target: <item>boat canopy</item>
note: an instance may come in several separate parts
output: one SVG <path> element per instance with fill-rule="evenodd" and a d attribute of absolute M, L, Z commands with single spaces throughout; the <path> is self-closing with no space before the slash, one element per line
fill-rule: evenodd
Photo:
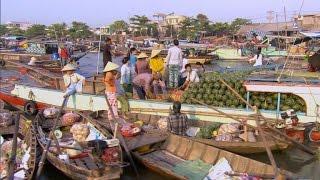
<path fill-rule="evenodd" d="M 320 38 L 320 32 L 300 32 L 302 35 L 313 38 Z"/>

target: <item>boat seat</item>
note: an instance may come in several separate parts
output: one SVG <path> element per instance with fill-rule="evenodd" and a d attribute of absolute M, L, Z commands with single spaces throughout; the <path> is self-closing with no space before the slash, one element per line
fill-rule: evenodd
<path fill-rule="evenodd" d="M 70 159 L 70 163 L 74 165 L 79 166 L 83 168 L 91 170 L 100 169 L 104 167 L 104 165 L 100 163 L 94 161 L 92 158 L 88 157 L 83 157 L 85 158 Z"/>
<path fill-rule="evenodd" d="M 156 164 L 157 164 L 161 167 L 170 171 L 171 171 L 173 167 L 174 167 L 178 164 L 184 162 L 184 160 L 168 152 L 163 150 L 158 150 L 160 151 L 154 151 L 156 152 L 149 153 L 143 156 L 147 160 L 151 163 Z"/>

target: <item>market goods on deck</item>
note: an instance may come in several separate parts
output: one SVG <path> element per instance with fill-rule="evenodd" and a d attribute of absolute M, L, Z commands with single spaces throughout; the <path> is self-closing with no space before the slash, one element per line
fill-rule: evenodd
<path fill-rule="evenodd" d="M 245 103 L 241 102 L 235 95 L 232 91 L 227 88 L 224 84 L 219 81 L 220 78 L 224 80 L 227 83 L 245 99 L 247 99 L 247 92 L 243 84 L 246 78 L 250 74 L 247 72 L 223 73 L 211 72 L 207 73 L 201 78 L 199 83 L 191 85 L 189 89 L 185 91 L 181 97 L 181 100 L 183 103 L 192 104 L 192 98 L 202 101 L 207 104 L 220 107 L 239 108 L 246 108 Z M 269 110 L 276 110 L 278 101 L 278 93 L 269 93 L 265 92 L 261 93 L 257 92 L 250 92 L 249 97 L 249 103 L 256 106 L 260 109 Z M 280 110 L 283 111 L 290 109 L 300 112 L 306 112 L 306 105 L 303 99 L 296 95 L 290 94 L 281 94 L 280 98 L 281 100 L 280 106 Z"/>

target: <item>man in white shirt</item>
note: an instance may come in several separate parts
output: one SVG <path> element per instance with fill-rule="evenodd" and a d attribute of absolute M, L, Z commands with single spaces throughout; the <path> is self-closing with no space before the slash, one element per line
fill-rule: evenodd
<path fill-rule="evenodd" d="M 169 78 L 168 87 L 171 88 L 177 88 L 179 84 L 178 85 L 179 78 L 179 74 L 182 67 L 183 60 L 182 53 L 181 49 L 177 46 L 179 46 L 179 42 L 176 38 L 173 43 L 174 43 L 174 46 L 170 48 L 169 48 L 167 57 L 166 58 L 166 67 L 168 68 L 169 74 Z"/>
<path fill-rule="evenodd" d="M 65 65 L 61 71 L 64 73 L 63 78 L 66 90 L 64 97 L 65 98 L 76 93 L 76 92 L 81 93 L 82 93 L 82 88 L 85 83 L 85 77 L 82 76 L 82 75 L 75 73 L 76 68 L 72 65 L 71 64 L 67 64 L 66 67 Z"/>
<path fill-rule="evenodd" d="M 198 83 L 200 80 L 198 75 L 196 71 L 192 69 L 190 64 L 186 64 L 185 67 L 187 74 L 186 80 L 181 89 L 183 89 L 183 90 L 188 88 L 190 84 L 194 83 Z"/>

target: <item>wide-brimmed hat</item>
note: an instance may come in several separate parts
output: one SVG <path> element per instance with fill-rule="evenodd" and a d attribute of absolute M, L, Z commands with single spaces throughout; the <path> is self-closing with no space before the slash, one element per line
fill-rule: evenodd
<path fill-rule="evenodd" d="M 147 54 L 143 52 L 141 53 L 137 56 L 137 59 L 148 58 Z"/>
<path fill-rule="evenodd" d="M 111 62 L 108 62 L 103 71 L 104 72 L 113 71 L 111 70 L 115 70 L 120 67 L 119 66 L 119 65 L 116 64 Z"/>
<path fill-rule="evenodd" d="M 152 58 L 160 54 L 161 50 L 162 49 L 155 49 L 153 50 L 152 50 L 150 58 Z"/>
<path fill-rule="evenodd" d="M 76 67 L 75 66 L 71 64 L 66 64 L 68 65 L 65 65 L 61 71 L 75 71 L 76 69 Z"/>

